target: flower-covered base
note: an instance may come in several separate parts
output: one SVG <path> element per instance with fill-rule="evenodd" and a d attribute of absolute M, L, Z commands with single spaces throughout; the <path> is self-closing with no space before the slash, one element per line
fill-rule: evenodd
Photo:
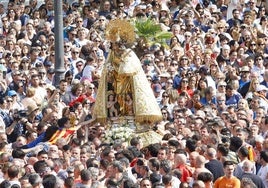
<path fill-rule="evenodd" d="M 142 124 L 135 123 L 134 117 L 132 116 L 127 116 L 123 117 L 113 118 L 108 122 L 107 130 L 104 139 L 102 140 L 106 143 L 112 144 L 120 142 L 122 143 L 124 142 L 128 144 L 129 145 L 129 140 L 135 136 L 136 136 L 140 137 L 143 142 L 143 145 L 146 146 L 150 144 L 160 142 L 162 138 L 163 137 L 151 129 L 151 125 L 145 124 L 140 125 Z"/>

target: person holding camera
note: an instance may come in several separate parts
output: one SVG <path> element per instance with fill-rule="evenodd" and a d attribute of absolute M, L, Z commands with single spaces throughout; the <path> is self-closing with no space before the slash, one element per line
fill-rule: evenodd
<path fill-rule="evenodd" d="M 6 132 L 9 144 L 15 142 L 18 136 L 25 134 L 26 130 L 27 130 L 26 127 L 29 122 L 28 121 L 26 118 L 26 111 L 24 110 L 19 110 L 15 109 L 13 112 L 12 117 L 13 121 L 12 124 L 7 127 L 6 128 Z"/>
<path fill-rule="evenodd" d="M 37 105 L 35 104 L 31 104 L 27 106 L 27 110 L 22 110 L 14 109 L 12 115 L 12 117 L 13 121 L 11 125 L 6 127 L 6 132 L 8 139 L 9 142 L 15 142 L 18 136 L 23 135 L 27 132 L 25 131 L 31 131 L 35 132 L 35 130 L 32 125 L 33 122 L 37 119 L 38 119 L 38 111 L 39 109 Z"/>

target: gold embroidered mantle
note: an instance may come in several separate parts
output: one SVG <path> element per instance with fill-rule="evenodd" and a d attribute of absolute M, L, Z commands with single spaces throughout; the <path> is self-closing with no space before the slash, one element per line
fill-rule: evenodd
<path fill-rule="evenodd" d="M 108 88 L 108 84 L 107 84 L 111 74 L 113 75 L 114 80 L 112 81 L 115 86 L 113 92 L 118 95 L 123 94 L 130 92 L 133 98 L 133 109 L 134 113 L 135 121 L 140 123 L 145 122 L 154 122 L 162 120 L 162 115 L 159 107 L 156 101 L 152 90 L 140 63 L 139 59 L 133 51 L 128 49 L 119 57 L 115 57 L 115 53 L 111 52 L 105 65 L 103 69 L 99 84 L 94 111 L 93 110 L 94 115 L 99 122 L 104 122 L 108 119 L 107 108 Z M 122 117 L 126 114 L 121 114 Z M 122 108 L 122 106 L 119 107 Z"/>

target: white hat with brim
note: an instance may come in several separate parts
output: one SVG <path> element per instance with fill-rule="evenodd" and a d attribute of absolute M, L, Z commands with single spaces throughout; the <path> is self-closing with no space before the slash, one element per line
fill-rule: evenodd
<path fill-rule="evenodd" d="M 268 88 L 267 87 L 263 85 L 259 85 L 256 90 L 257 92 L 262 91 L 268 91 Z"/>

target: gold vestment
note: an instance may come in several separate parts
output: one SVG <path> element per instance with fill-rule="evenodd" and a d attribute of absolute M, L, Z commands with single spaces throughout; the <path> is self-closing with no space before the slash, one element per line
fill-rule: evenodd
<path fill-rule="evenodd" d="M 110 53 L 106 63 L 105 63 L 100 80 L 95 104 L 93 113 L 97 120 L 97 121 L 104 122 L 107 120 L 108 114 L 107 108 L 108 88 L 108 79 L 111 83 L 111 78 L 112 76 L 113 91 L 117 97 L 118 102 L 120 107 L 121 116 L 126 116 L 129 106 L 125 106 L 123 101 L 126 94 L 131 93 L 133 100 L 133 114 L 135 118 L 136 122 L 154 122 L 162 120 L 162 116 L 161 112 L 149 83 L 143 70 L 140 61 L 134 52 L 130 49 L 126 49 L 123 54 L 119 58 L 112 50 Z"/>

